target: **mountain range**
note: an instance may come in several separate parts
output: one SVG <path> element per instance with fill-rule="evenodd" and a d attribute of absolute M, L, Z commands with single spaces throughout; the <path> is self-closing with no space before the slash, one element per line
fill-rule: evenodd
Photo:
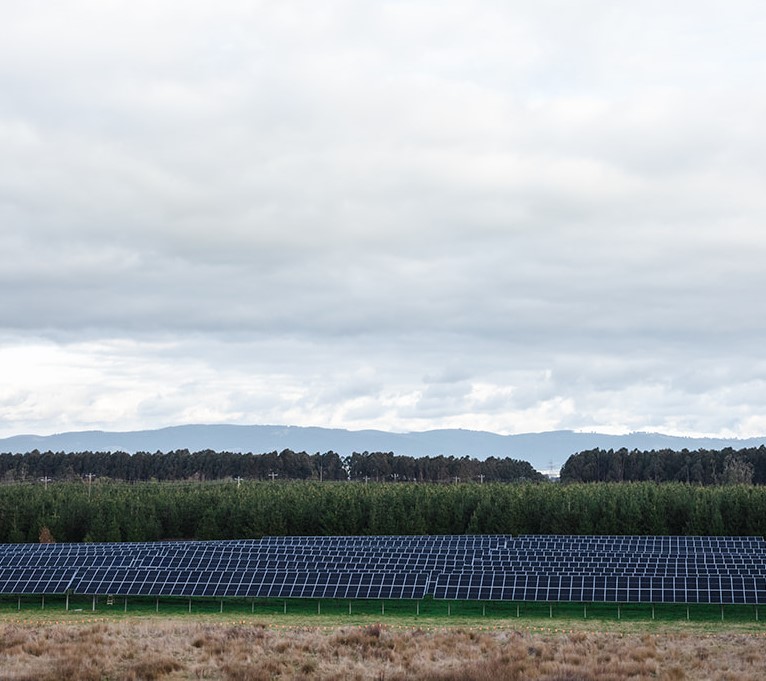
<path fill-rule="evenodd" d="M 556 472 L 573 453 L 593 448 L 643 450 L 721 449 L 727 447 L 739 449 L 766 444 L 766 436 L 744 439 L 682 437 L 645 432 L 616 435 L 565 430 L 507 435 L 481 431 L 450 429 L 403 433 L 369 430 L 357 431 L 316 427 L 261 425 L 197 425 L 173 426 L 159 429 L 121 432 L 93 430 L 46 435 L 19 435 L 0 439 L 0 452 L 22 453 L 35 450 L 74 452 L 84 451 L 163 452 L 180 449 L 262 453 L 287 449 L 311 453 L 333 451 L 344 456 L 354 452 L 379 451 L 412 456 L 440 455 L 484 459 L 488 457 L 509 457 L 527 461 L 539 471 Z"/>

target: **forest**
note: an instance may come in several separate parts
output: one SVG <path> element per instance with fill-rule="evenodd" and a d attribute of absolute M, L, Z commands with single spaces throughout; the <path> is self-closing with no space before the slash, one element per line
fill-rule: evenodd
<path fill-rule="evenodd" d="M 574 454 L 566 462 L 560 472 L 560 482 L 637 482 L 642 481 L 665 482 L 683 482 L 696 485 L 745 484 L 766 485 L 766 445 L 757 448 L 710 450 L 690 450 L 630 451 L 626 449 L 612 450 L 593 449 Z"/>
<path fill-rule="evenodd" d="M 218 480 L 239 478 L 251 480 L 292 480 L 406 482 L 445 482 L 466 481 L 493 482 L 542 481 L 546 478 L 525 461 L 492 457 L 482 460 L 468 457 L 434 456 L 417 457 L 396 455 L 390 452 L 356 453 L 344 458 L 333 451 L 311 454 L 286 450 L 264 454 L 177 450 L 166 453 L 84 452 L 70 453 L 58 452 L 0 453 L 0 481 L 19 482 L 47 479 L 53 481 L 76 480 L 88 476 L 131 482 L 146 481 Z"/>
<path fill-rule="evenodd" d="M 267 535 L 462 534 L 466 533 L 738 535 L 766 535 L 766 487 L 750 485 L 697 486 L 684 483 L 576 483 L 565 485 L 525 483 L 463 483 L 439 485 L 408 483 L 285 481 L 242 482 L 122 483 L 99 479 L 82 482 L 0 484 L 0 542 L 154 541 L 159 540 L 256 538 Z"/>

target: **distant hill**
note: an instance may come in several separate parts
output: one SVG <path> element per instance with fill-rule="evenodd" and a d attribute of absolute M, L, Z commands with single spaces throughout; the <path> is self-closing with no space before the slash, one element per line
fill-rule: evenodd
<path fill-rule="evenodd" d="M 255 425 L 184 425 L 152 430 L 122 432 L 92 431 L 70 432 L 46 436 L 21 435 L 0 439 L 0 452 L 25 453 L 33 450 L 74 452 L 81 451 L 163 452 L 179 449 L 262 453 L 287 449 L 311 453 L 332 451 L 346 456 L 354 452 L 379 451 L 411 456 L 440 455 L 484 459 L 490 456 L 514 458 L 527 461 L 539 471 L 558 470 L 572 454 L 592 448 L 654 450 L 711 449 L 756 447 L 766 443 L 766 436 L 746 439 L 691 438 L 641 432 L 619 435 L 574 432 L 566 430 L 510 435 L 504 435 L 488 432 L 451 429 L 404 433 L 394 433 L 376 430 L 354 431 L 313 427 Z"/>

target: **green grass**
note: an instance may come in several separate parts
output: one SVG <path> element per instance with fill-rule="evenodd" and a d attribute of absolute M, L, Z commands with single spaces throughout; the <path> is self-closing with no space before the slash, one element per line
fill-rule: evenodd
<path fill-rule="evenodd" d="M 336 626 L 346 624 L 364 624 L 372 621 L 403 626 L 547 626 L 555 627 L 607 626 L 611 629 L 634 624 L 653 626 L 664 624 L 694 624 L 716 627 L 742 626 L 761 630 L 765 626 L 760 613 L 753 605 L 725 605 L 722 610 L 720 605 L 647 604 L 569 603 L 442 601 L 429 598 L 420 601 L 400 600 L 383 601 L 377 600 L 247 599 L 180 598 L 116 597 L 111 601 L 99 596 L 94 603 L 92 597 L 70 596 L 68 606 L 64 596 L 13 597 L 3 596 L 0 600 L 0 620 L 16 617 L 40 619 L 105 617 L 114 618 L 137 617 L 199 617 L 230 620 L 264 621 L 274 625 Z"/>

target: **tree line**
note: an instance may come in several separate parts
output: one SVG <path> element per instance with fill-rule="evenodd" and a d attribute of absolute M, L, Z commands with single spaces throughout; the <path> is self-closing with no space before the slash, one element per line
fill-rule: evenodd
<path fill-rule="evenodd" d="M 240 478 L 251 480 L 293 480 L 407 482 L 425 482 L 486 481 L 511 482 L 523 480 L 542 481 L 546 479 L 526 461 L 493 457 L 483 460 L 468 457 L 436 456 L 414 457 L 378 452 L 365 452 L 343 457 L 333 451 L 311 454 L 289 450 L 261 454 L 225 452 L 206 450 L 194 452 L 184 449 L 165 453 L 85 452 L 68 453 L 56 452 L 0 453 L 0 481 L 19 482 L 42 479 L 61 480 L 76 480 L 88 475 L 129 482 L 150 481 L 216 480 Z"/>
<path fill-rule="evenodd" d="M 766 487 L 749 485 L 697 486 L 684 483 L 597 483 L 560 485 L 482 483 L 463 483 L 450 485 L 292 482 L 121 483 L 99 479 L 90 482 L 26 483 L 0 486 L 0 542 L 154 541 L 159 540 L 256 538 L 269 535 L 463 534 L 577 534 L 766 535 Z"/>
<path fill-rule="evenodd" d="M 686 450 L 629 451 L 625 448 L 614 450 L 593 449 L 580 452 L 571 456 L 561 469 L 560 478 L 561 482 L 635 482 L 642 481 L 665 482 L 681 482 L 698 485 L 743 484 L 766 484 L 766 445 L 755 448 L 711 450 L 700 449 L 693 451 Z"/>

